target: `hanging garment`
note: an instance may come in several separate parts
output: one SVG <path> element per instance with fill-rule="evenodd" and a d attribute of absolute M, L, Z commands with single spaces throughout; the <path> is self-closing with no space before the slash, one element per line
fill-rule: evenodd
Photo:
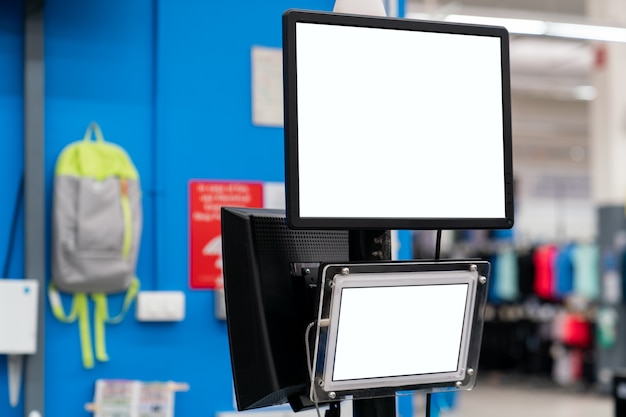
<path fill-rule="evenodd" d="M 554 267 L 556 256 L 558 251 L 555 245 L 545 245 L 544 246 L 538 247 L 534 254 L 535 273 L 534 290 L 536 295 L 545 300 L 553 300 L 555 293 L 555 280 Z"/>
<path fill-rule="evenodd" d="M 511 248 L 503 250 L 497 255 L 498 260 L 496 264 L 497 270 L 496 274 L 498 278 L 496 285 L 497 286 L 496 290 L 498 298 L 504 301 L 513 302 L 517 300 L 519 296 L 518 271 L 518 266 L 517 253 Z"/>
<path fill-rule="evenodd" d="M 574 275 L 574 292 L 590 300 L 595 300 L 599 297 L 600 291 L 599 256 L 599 247 L 595 244 L 579 244 L 573 250 L 572 255 Z"/>
<path fill-rule="evenodd" d="M 533 259 L 534 258 L 535 248 L 525 250 L 518 253 L 518 288 L 520 296 L 524 298 L 534 294 L 535 266 Z"/>
<path fill-rule="evenodd" d="M 555 265 L 555 293 L 558 298 L 563 298 L 569 295 L 573 292 L 574 285 L 573 280 L 574 273 L 573 269 L 572 254 L 574 247 L 572 243 L 559 248 L 556 258 Z"/>

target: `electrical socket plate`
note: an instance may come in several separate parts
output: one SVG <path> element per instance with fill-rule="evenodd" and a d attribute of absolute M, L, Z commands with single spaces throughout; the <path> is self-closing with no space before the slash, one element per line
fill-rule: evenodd
<path fill-rule="evenodd" d="M 6 354 L 15 355 L 36 353 L 37 343 L 37 329 L 39 284 L 36 280 L 28 279 L 0 279 L 0 354 Z"/>
<path fill-rule="evenodd" d="M 136 318 L 138 321 L 163 322 L 182 321 L 185 317 L 185 294 L 181 291 L 142 291 L 138 293 L 136 304 Z"/>

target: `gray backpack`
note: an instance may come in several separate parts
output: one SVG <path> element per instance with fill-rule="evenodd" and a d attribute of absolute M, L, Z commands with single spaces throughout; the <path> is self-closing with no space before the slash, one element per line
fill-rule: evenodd
<path fill-rule="evenodd" d="M 104 345 L 104 323 L 119 323 L 135 297 L 139 287 L 135 272 L 142 225 L 141 196 L 139 178 L 136 168 L 125 151 L 117 145 L 105 142 L 101 130 L 95 122 L 88 127 L 83 140 L 72 143 L 65 147 L 58 158 L 55 171 L 53 206 L 52 279 L 48 292 L 53 314 L 62 322 L 80 322 L 83 363 L 86 368 L 94 367 L 89 324 L 89 297 L 93 300 L 95 308 L 95 326 L 96 358 L 101 361 L 108 360 Z M 127 291 L 122 312 L 112 319 L 108 314 L 106 294 Z M 71 314 L 65 314 L 57 288 L 63 292 L 74 294 Z M 97 140 L 92 140 L 94 133 Z"/>

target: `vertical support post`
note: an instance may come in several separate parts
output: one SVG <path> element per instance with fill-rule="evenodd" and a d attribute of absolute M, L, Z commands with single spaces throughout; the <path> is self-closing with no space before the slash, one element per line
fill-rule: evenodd
<path fill-rule="evenodd" d="M 42 417 L 44 408 L 44 380 L 45 276 L 45 201 L 44 170 L 44 36 L 43 0 L 25 0 L 24 51 L 24 182 L 25 219 L 24 223 L 25 257 L 25 276 L 39 281 L 39 297 L 37 343 L 37 354 L 27 356 L 25 361 L 24 412 L 25 417 Z"/>
<path fill-rule="evenodd" d="M 623 161 L 623 156 L 626 151 L 626 103 L 623 98 L 626 93 L 626 82 L 622 75 L 626 69 L 626 45 L 622 43 L 594 43 L 594 63 L 592 73 L 592 81 L 597 91 L 597 96 L 590 104 L 590 121 L 591 171 L 593 198 L 596 208 L 598 222 L 597 241 L 601 251 L 600 270 L 602 285 L 610 284 L 615 274 L 623 273 L 625 266 L 621 259 L 624 248 L 623 240 L 626 233 L 626 219 L 624 215 L 624 207 L 626 184 L 626 166 Z M 600 310 L 616 317 L 599 328 L 602 333 L 613 334 L 609 345 L 598 344 L 595 364 L 599 391 L 610 393 L 613 373 L 626 365 L 626 358 L 622 353 L 626 347 L 626 330 L 624 318 L 624 300 L 618 301 L 607 291 L 601 291 Z M 616 24 L 626 25 L 626 3 L 619 0 L 587 0 L 588 15 L 593 19 L 604 20 L 609 19 Z"/>
<path fill-rule="evenodd" d="M 372 230 L 355 231 L 351 230 L 349 233 L 349 257 L 350 261 L 385 260 L 391 260 L 391 235 L 390 231 Z"/>
<path fill-rule="evenodd" d="M 391 260 L 391 235 L 389 231 L 373 230 L 367 230 L 363 231 L 349 231 L 349 255 L 350 261 L 387 260 Z M 395 397 L 386 397 L 382 398 L 353 400 L 353 417 L 396 417 L 396 401 Z"/>

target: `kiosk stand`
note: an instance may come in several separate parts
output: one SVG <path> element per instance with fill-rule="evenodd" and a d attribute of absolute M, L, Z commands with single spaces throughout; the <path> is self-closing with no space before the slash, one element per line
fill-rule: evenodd
<path fill-rule="evenodd" d="M 349 232 L 350 261 L 387 260 L 391 260 L 391 239 L 389 231 L 353 231 Z M 396 397 L 383 397 L 381 398 L 353 400 L 353 417 L 396 417 Z M 441 230 L 437 230 L 435 256 L 435 260 L 438 260 L 440 256 Z M 431 393 L 426 393 L 425 417 L 431 417 Z M 330 415 L 326 417 L 339 417 Z"/>
<path fill-rule="evenodd" d="M 391 260 L 391 236 L 389 231 L 373 230 L 367 230 L 363 231 L 349 231 L 349 246 L 350 260 L 353 261 Z M 353 400 L 353 417 L 396 417 L 396 401 L 395 397 L 383 397 L 381 398 Z M 329 417 L 339 417 L 337 416 L 326 416 Z"/>
<path fill-rule="evenodd" d="M 337 417 L 341 400 L 354 400 L 354 417 L 395 417 L 395 396 L 399 393 L 468 390 L 475 386 L 490 268 L 487 262 L 476 260 L 391 261 L 390 230 L 495 229 L 513 226 L 513 182 L 508 33 L 504 28 L 345 14 L 290 10 L 283 13 L 283 50 L 286 211 L 222 208 L 222 240 L 228 329 L 237 404 L 239 411 L 289 402 L 294 410 L 330 404 L 328 417 Z"/>
<path fill-rule="evenodd" d="M 350 261 L 383 260 L 391 260 L 391 247 L 389 231 L 351 231 L 349 235 Z M 385 398 L 354 400 L 353 405 L 353 417 L 396 417 L 396 401 L 394 397 L 383 397 Z M 367 15 L 386 15 L 382 2 L 378 0 L 362 1 L 336 0 L 333 12 L 340 13 L 351 13 Z M 426 411 L 426 417 L 430 417 L 430 393 L 428 393 L 426 399 L 427 404 Z"/>
<path fill-rule="evenodd" d="M 495 229 L 513 226 L 513 191 L 508 32 L 500 27 L 465 25 L 366 16 L 346 6 L 346 1 L 332 13 L 290 10 L 283 14 L 283 61 L 285 117 L 286 216 L 292 230 L 349 230 L 350 263 L 320 266 L 318 317 L 309 327 L 316 329 L 315 350 L 311 363 L 310 398 L 316 405 L 349 398 L 354 400 L 355 417 L 395 417 L 395 398 L 396 392 L 471 389 L 475 382 L 482 331 L 482 312 L 490 266 L 484 262 L 415 262 L 401 265 L 388 262 L 388 230 Z M 442 325 L 443 340 L 434 329 Z M 357 359 L 348 358 L 347 351 L 354 352 Z M 437 304 L 424 297 L 436 297 Z"/>

